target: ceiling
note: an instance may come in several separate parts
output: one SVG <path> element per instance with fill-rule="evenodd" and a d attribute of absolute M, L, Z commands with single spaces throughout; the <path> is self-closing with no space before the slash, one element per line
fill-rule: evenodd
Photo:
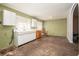
<path fill-rule="evenodd" d="M 7 4 L 3 4 L 5 5 L 12 8 L 20 11 L 24 13 L 38 18 L 44 20 L 48 20 L 51 19 L 49 20 L 57 19 L 66 18 L 67 17 L 67 13 L 70 8 L 71 8 L 72 4 L 73 3 L 5 3 Z"/>

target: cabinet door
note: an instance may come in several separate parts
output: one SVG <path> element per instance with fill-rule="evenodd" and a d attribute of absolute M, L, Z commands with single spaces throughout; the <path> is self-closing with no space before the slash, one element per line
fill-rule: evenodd
<path fill-rule="evenodd" d="M 38 21 L 37 22 L 37 30 L 42 30 L 42 22 Z"/>
<path fill-rule="evenodd" d="M 18 41 L 18 45 L 21 45 L 30 41 L 34 40 L 36 38 L 35 34 L 36 35 L 35 33 L 25 33 L 27 34 L 19 35 L 17 39 Z"/>
<path fill-rule="evenodd" d="M 3 10 L 3 25 L 15 25 L 16 21 L 16 14 L 13 12 L 5 10 Z"/>

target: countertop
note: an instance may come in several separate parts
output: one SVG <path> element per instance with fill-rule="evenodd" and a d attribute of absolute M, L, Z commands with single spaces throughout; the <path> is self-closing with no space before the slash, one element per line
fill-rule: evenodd
<path fill-rule="evenodd" d="M 37 31 L 27 31 L 19 32 L 15 31 L 14 33 L 19 34 L 17 35 L 22 35 L 26 34 L 35 33 Z"/>

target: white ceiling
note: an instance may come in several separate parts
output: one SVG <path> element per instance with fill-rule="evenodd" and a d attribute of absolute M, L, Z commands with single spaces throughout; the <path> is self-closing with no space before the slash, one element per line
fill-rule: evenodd
<path fill-rule="evenodd" d="M 72 5 L 72 3 L 5 3 L 7 4 L 3 4 L 7 6 L 15 9 L 27 14 L 41 19 L 43 20 L 54 19 L 66 18 L 67 16 L 67 12 L 70 8 Z"/>

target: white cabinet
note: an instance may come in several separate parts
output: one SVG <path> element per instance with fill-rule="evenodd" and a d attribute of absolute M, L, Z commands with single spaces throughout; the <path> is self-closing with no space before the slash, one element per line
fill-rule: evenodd
<path fill-rule="evenodd" d="M 16 23 L 16 13 L 6 10 L 3 10 L 3 25 L 15 25 Z"/>
<path fill-rule="evenodd" d="M 37 30 L 41 30 L 42 31 L 43 26 L 41 25 L 43 25 L 41 21 L 37 21 Z"/>
<path fill-rule="evenodd" d="M 31 27 L 32 29 L 36 29 L 37 27 L 37 20 L 36 19 L 32 19 L 31 22 Z"/>
<path fill-rule="evenodd" d="M 18 46 L 28 42 L 33 40 L 36 39 L 36 33 L 34 32 L 27 32 L 23 33 L 16 33 L 15 35 L 15 39 L 16 41 L 15 46 Z"/>

